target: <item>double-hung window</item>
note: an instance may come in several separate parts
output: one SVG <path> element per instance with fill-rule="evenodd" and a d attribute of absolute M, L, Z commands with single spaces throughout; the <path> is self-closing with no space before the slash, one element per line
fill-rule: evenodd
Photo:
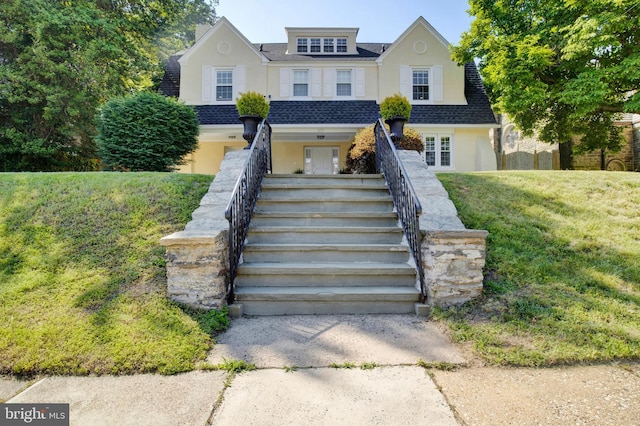
<path fill-rule="evenodd" d="M 424 155 L 426 164 L 430 166 L 436 166 L 436 136 L 429 135 L 425 137 L 424 144 Z"/>
<path fill-rule="evenodd" d="M 309 95 L 309 70 L 293 70 L 293 96 L 305 97 Z"/>
<path fill-rule="evenodd" d="M 440 167 L 448 167 L 452 165 L 451 158 L 451 136 L 440 136 Z"/>
<path fill-rule="evenodd" d="M 320 53 L 321 51 L 321 39 L 319 38 L 311 38 L 310 41 L 311 42 L 310 47 L 310 52 L 313 53 Z"/>
<path fill-rule="evenodd" d="M 453 159 L 452 155 L 453 151 L 453 136 L 450 134 L 433 134 L 431 135 L 425 135 L 423 139 L 424 141 L 424 145 L 423 158 L 427 165 L 435 168 L 448 169 L 453 168 Z"/>
<path fill-rule="evenodd" d="M 345 38 L 339 38 L 335 41 L 337 41 L 337 53 L 346 53 L 347 51 L 347 39 Z"/>
<path fill-rule="evenodd" d="M 323 41 L 323 52 L 328 53 L 333 53 L 334 51 L 334 39 L 332 38 L 325 38 Z"/>
<path fill-rule="evenodd" d="M 351 70 L 336 70 L 336 96 L 352 96 L 352 81 Z"/>
<path fill-rule="evenodd" d="M 216 86 L 215 91 L 216 95 L 216 101 L 231 101 L 233 92 L 233 70 L 216 70 Z"/>
<path fill-rule="evenodd" d="M 307 38 L 298 38 L 297 41 L 297 53 L 307 53 L 308 51 L 308 43 Z"/>
<path fill-rule="evenodd" d="M 412 90 L 413 94 L 412 99 L 415 100 L 429 100 L 429 69 L 413 69 L 412 74 Z"/>

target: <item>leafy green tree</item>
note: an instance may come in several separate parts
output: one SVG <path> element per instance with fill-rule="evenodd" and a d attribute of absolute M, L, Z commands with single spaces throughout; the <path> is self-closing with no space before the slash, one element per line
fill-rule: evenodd
<path fill-rule="evenodd" d="M 537 131 L 540 139 L 547 142 L 569 142 L 573 136 L 581 137 L 581 151 L 607 150 L 615 151 L 620 149 L 622 140 L 620 131 L 614 123 L 621 112 L 640 112 L 640 12 L 640 3 L 636 0 L 470 0 L 470 14 L 475 17 L 470 30 L 463 34 L 460 44 L 453 48 L 453 57 L 461 64 L 479 57 L 479 67 L 490 97 L 497 110 L 506 113 L 527 136 Z"/>
<path fill-rule="evenodd" d="M 152 93 L 140 93 L 135 95 L 112 99 L 103 106 L 97 120 L 98 135 L 96 139 L 98 147 L 98 152 L 106 168 L 113 170 L 130 171 L 173 171 L 176 165 L 184 164 L 183 157 L 196 149 L 199 126 L 196 113 L 193 107 L 185 105 L 175 99 Z"/>
<path fill-rule="evenodd" d="M 169 52 L 186 46 L 192 40 L 196 22 L 214 22 L 214 0 L 130 0 L 125 2 L 118 0 L 1 0 L 0 5 L 0 171 L 30 171 L 93 170 L 98 165 L 93 139 L 95 132 L 94 117 L 98 107 L 110 98 L 149 88 L 162 72 L 161 65 Z"/>

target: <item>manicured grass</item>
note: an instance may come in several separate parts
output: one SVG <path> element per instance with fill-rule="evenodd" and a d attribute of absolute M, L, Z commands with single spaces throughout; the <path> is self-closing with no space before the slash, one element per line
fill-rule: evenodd
<path fill-rule="evenodd" d="M 460 217 L 468 228 L 488 230 L 485 290 L 481 298 L 458 308 L 435 311 L 435 316 L 447 322 L 456 340 L 471 343 L 477 354 L 490 363 L 534 366 L 584 362 L 594 362 L 640 358 L 640 174 L 603 172 L 502 172 L 438 175 L 459 210 Z"/>
<path fill-rule="evenodd" d="M 183 228 L 211 181 L 211 176 L 147 173 L 61 173 L 57 174 L 0 174 L 0 373 L 31 374 L 117 374 L 141 372 L 157 372 L 169 374 L 193 369 L 197 360 L 203 360 L 212 343 L 210 332 L 215 312 L 209 315 L 183 309 L 166 298 L 164 250 L 159 244 L 160 237 Z"/>

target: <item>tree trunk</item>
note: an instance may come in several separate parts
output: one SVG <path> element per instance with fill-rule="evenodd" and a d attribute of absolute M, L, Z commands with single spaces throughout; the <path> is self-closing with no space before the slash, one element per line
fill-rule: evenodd
<path fill-rule="evenodd" d="M 560 170 L 573 170 L 573 143 L 570 139 L 569 141 L 559 144 L 560 164 Z"/>

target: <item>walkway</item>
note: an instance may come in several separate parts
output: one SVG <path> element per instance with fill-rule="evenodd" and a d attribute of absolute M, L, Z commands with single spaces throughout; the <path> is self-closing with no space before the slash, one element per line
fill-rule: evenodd
<path fill-rule="evenodd" d="M 240 358 L 256 364 L 257 370 L 238 374 L 230 381 L 226 372 L 193 372 L 175 376 L 142 375 L 115 377 L 53 377 L 27 382 L 7 378 L 0 380 L 0 399 L 10 403 L 70 403 L 71 425 L 393 425 L 567 425 L 640 425 L 640 363 L 546 369 L 519 369 L 476 366 L 471 357 L 449 341 L 433 322 L 411 315 L 370 315 L 366 316 L 311 316 L 236 318 L 227 332 L 220 336 L 209 357 L 211 363 Z M 459 366 L 454 371 L 416 366 L 421 359 L 426 365 Z"/>

